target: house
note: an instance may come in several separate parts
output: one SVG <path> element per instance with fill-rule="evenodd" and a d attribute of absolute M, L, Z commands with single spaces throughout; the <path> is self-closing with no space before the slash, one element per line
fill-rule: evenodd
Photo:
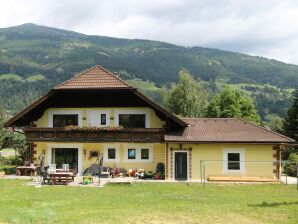
<path fill-rule="evenodd" d="M 260 177 L 279 177 L 280 171 L 280 164 L 273 162 L 280 160 L 280 153 L 285 145 L 295 142 L 292 139 L 243 120 L 231 118 L 179 118 L 151 100 L 110 72 L 100 66 L 95 66 L 83 72 L 53 88 L 45 95 L 6 122 L 5 127 L 15 127 L 23 129 L 28 140 L 30 160 L 35 161 L 43 151 L 46 156 L 46 165 L 55 163 L 58 167 L 66 163 L 81 173 L 88 167 L 95 163 L 99 153 L 103 153 L 103 161 L 105 166 L 132 169 L 143 168 L 147 171 L 155 171 L 157 163 L 165 163 L 165 179 L 192 180 L 200 179 L 202 174 L 202 160 L 207 175 L 221 176 Z"/>

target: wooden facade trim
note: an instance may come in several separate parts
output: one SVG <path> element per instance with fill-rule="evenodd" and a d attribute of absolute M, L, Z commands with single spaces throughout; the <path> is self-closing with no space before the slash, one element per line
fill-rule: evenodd
<path fill-rule="evenodd" d="M 143 128 L 129 129 L 125 129 L 109 131 L 105 130 L 98 131 L 76 130 L 66 130 L 63 128 L 25 128 L 24 131 L 28 141 L 31 142 L 42 142 L 55 141 L 66 142 L 70 141 L 83 142 L 135 142 L 154 143 L 154 142 L 163 143 L 164 142 L 165 130 L 161 129 L 148 128 L 148 129 Z"/>

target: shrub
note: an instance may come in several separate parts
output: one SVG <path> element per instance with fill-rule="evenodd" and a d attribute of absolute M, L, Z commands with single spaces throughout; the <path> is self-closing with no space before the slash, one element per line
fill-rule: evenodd
<path fill-rule="evenodd" d="M 295 165 L 298 164 L 298 154 L 294 153 L 291 153 L 289 157 L 288 161 L 296 163 L 296 164 L 291 164 L 287 165 L 287 172 L 289 176 L 297 176 L 297 166 Z"/>
<path fill-rule="evenodd" d="M 13 156 L 11 156 L 7 158 L 2 157 L 0 163 L 0 165 L 20 165 L 21 161 L 19 157 Z"/>
<path fill-rule="evenodd" d="M 1 166 L 0 167 L 0 172 L 5 172 L 6 175 L 9 175 L 16 174 L 16 166 L 10 165 L 3 165 Z"/>

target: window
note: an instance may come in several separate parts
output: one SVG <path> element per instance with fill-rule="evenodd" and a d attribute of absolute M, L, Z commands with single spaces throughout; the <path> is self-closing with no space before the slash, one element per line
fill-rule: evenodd
<path fill-rule="evenodd" d="M 105 114 L 101 114 L 101 125 L 106 125 L 107 121 L 107 115 Z"/>
<path fill-rule="evenodd" d="M 245 162 L 241 162 L 244 161 L 245 161 L 245 148 L 237 148 L 232 147 L 230 148 L 223 148 L 223 161 L 224 159 L 223 166 L 223 172 L 226 173 L 245 173 Z"/>
<path fill-rule="evenodd" d="M 75 114 L 54 114 L 53 117 L 53 127 L 63 127 L 71 125 L 76 126 L 78 126 L 78 116 L 77 114 L 73 115 Z"/>
<path fill-rule="evenodd" d="M 136 159 L 136 149 L 128 149 L 128 159 Z"/>
<path fill-rule="evenodd" d="M 104 149 L 103 160 L 104 162 L 108 162 L 119 163 L 120 161 L 120 157 L 119 152 L 120 148 L 120 144 L 106 143 L 104 144 L 103 145 Z M 126 152 L 125 155 L 126 157 Z"/>
<path fill-rule="evenodd" d="M 108 159 L 115 159 L 116 157 L 116 152 L 115 148 L 108 148 Z"/>
<path fill-rule="evenodd" d="M 149 159 L 149 149 L 141 149 L 141 159 L 144 160 L 142 159 L 147 160 Z"/>
<path fill-rule="evenodd" d="M 240 170 L 240 153 L 228 153 L 228 170 Z"/>
<path fill-rule="evenodd" d="M 145 122 L 146 118 L 145 114 L 119 114 L 119 125 L 123 126 L 125 128 L 145 128 L 146 126 Z"/>

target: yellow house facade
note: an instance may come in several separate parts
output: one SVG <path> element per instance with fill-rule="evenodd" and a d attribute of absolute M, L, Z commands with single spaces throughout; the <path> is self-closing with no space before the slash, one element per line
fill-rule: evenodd
<path fill-rule="evenodd" d="M 180 119 L 152 101 L 102 67 L 96 66 L 79 74 L 73 78 L 55 87 L 51 91 L 15 116 L 8 121 L 4 126 L 23 128 L 29 142 L 28 159 L 38 164 L 39 155 L 45 154 L 45 165 L 56 164 L 60 166 L 66 163 L 76 170 L 79 174 L 83 174 L 86 169 L 94 164 L 98 163 L 98 158 L 102 154 L 103 166 L 113 168 L 131 169 L 135 170 L 140 169 L 154 173 L 158 164 L 163 163 L 165 168 L 164 175 L 166 179 L 175 180 L 200 180 L 204 172 L 204 177 L 217 176 L 262 177 L 279 178 L 280 168 L 278 163 L 283 144 L 293 143 L 291 139 L 240 119 L 212 118 L 190 118 Z"/>

